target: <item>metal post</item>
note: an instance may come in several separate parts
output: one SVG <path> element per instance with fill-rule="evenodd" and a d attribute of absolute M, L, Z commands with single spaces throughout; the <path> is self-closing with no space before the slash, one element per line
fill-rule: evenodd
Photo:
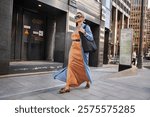
<path fill-rule="evenodd" d="M 143 59 L 142 61 L 143 57 L 142 58 L 143 54 L 142 56 L 143 53 L 143 46 L 142 48 L 143 44 L 142 46 L 143 42 L 142 44 L 143 40 L 142 42 L 143 34 L 143 17 L 144 11 L 143 13 L 144 7 L 144 0 L 142 0 L 141 9 L 141 16 L 140 29 L 140 39 L 139 44 L 138 57 L 137 66 L 140 70 L 142 67 L 142 63 Z"/>

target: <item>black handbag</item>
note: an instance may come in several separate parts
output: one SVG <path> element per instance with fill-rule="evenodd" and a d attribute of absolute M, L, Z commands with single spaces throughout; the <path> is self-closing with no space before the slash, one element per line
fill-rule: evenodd
<path fill-rule="evenodd" d="M 82 32 L 79 32 L 82 44 L 83 49 L 85 53 L 87 52 L 91 52 L 89 53 L 94 52 L 98 49 L 97 48 L 96 44 L 93 38 L 93 40 L 88 40 L 84 35 Z M 84 28 L 84 30 L 86 26 L 85 24 Z"/>

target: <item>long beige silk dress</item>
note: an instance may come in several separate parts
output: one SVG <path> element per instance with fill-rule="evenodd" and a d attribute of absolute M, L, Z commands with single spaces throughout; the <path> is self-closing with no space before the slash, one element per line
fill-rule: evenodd
<path fill-rule="evenodd" d="M 67 71 L 67 80 L 66 82 L 68 86 L 74 87 L 78 86 L 82 83 L 86 81 L 89 81 L 87 76 L 86 73 L 84 64 L 83 59 L 81 44 L 81 42 L 76 40 L 80 40 L 80 37 L 79 32 L 78 34 L 76 30 L 75 32 L 73 32 L 71 36 L 72 42 L 72 43 L 69 54 L 69 59 Z"/>

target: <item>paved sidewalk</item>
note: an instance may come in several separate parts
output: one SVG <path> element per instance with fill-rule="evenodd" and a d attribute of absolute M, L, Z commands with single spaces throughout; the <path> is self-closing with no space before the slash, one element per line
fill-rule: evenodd
<path fill-rule="evenodd" d="M 4 78 L 0 79 L 0 99 L 6 99 L 37 100 L 69 100 L 75 99 L 76 100 L 87 100 L 85 99 L 91 100 L 89 99 L 96 100 L 94 99 L 101 100 L 132 100 L 132 99 L 137 100 L 145 99 L 148 100 L 150 99 L 150 74 L 149 69 L 145 69 L 145 68 L 138 70 L 135 68 L 118 73 L 118 67 L 115 65 L 106 65 L 106 66 L 98 68 L 91 68 L 93 80 L 93 84 L 92 84 L 90 89 L 84 89 L 85 84 L 84 84 L 77 88 L 73 89 L 72 89 L 70 93 L 62 94 L 58 94 L 59 89 L 65 85 L 62 81 L 55 80 L 51 77 L 53 72 L 44 72 L 37 75 L 32 75 L 30 74 L 26 76 L 20 76 L 8 78 Z"/>

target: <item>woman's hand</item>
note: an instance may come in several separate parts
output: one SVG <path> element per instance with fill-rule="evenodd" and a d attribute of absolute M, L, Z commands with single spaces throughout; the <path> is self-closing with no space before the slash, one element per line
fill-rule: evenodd
<path fill-rule="evenodd" d="M 77 30 L 83 33 L 83 34 L 87 33 L 84 31 L 86 30 L 81 27 Z"/>

